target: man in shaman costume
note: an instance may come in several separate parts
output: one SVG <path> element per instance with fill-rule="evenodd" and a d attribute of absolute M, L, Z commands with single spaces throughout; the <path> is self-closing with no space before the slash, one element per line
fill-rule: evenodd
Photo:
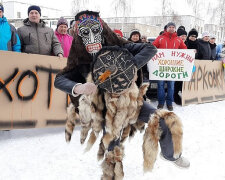
<path fill-rule="evenodd" d="M 98 159 L 104 159 L 102 163 L 103 174 L 101 179 L 122 179 L 124 175 L 122 166 L 123 152 L 123 143 L 127 136 L 131 136 L 138 130 L 144 130 L 144 124 L 148 122 L 148 126 L 145 130 L 143 146 L 144 171 L 149 171 L 152 169 L 158 153 L 158 142 L 161 147 L 161 155 L 164 159 L 174 162 L 177 166 L 185 168 L 190 167 L 190 162 L 181 156 L 182 150 L 182 139 L 183 133 L 180 120 L 174 113 L 163 110 L 157 110 L 143 99 L 148 86 L 142 83 L 142 75 L 141 68 L 156 54 L 157 50 L 154 46 L 148 43 L 132 43 L 121 38 L 116 35 L 99 16 L 99 12 L 87 11 L 82 11 L 75 16 L 76 24 L 76 32 L 72 44 L 66 67 L 61 72 L 57 74 L 55 81 L 55 87 L 69 94 L 71 99 L 72 104 L 68 109 L 68 117 L 66 125 L 66 140 L 70 141 L 73 130 L 76 124 L 76 119 L 80 119 L 81 123 L 81 143 L 83 144 L 87 136 L 89 130 L 92 129 L 88 143 L 87 151 L 93 145 L 100 131 L 103 135 L 99 146 Z M 116 79 L 115 83 L 107 85 L 113 79 L 113 75 L 120 68 L 111 62 L 120 61 L 133 70 L 124 70 L 123 74 L 127 77 L 135 77 L 127 80 L 130 83 L 124 82 L 124 78 L 120 77 Z M 108 67 L 98 75 L 99 69 L 104 69 L 99 62 L 99 58 L 103 62 L 103 66 Z M 121 58 L 115 54 L 131 53 Z M 126 87 L 124 91 L 120 91 L 124 83 Z M 122 82 L 114 84 L 118 81 Z"/>

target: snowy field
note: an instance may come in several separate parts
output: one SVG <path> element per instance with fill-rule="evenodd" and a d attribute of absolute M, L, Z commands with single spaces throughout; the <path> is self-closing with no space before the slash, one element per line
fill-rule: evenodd
<path fill-rule="evenodd" d="M 80 136 L 78 127 L 74 132 L 71 142 L 67 144 L 64 139 L 64 127 L 60 128 L 42 129 L 15 130 L 9 131 L 0 131 L 0 180 L 91 180 L 99 180 L 101 175 L 100 162 L 97 161 L 97 154 L 99 139 L 89 152 L 84 153 L 85 145 L 81 146 L 79 143 Z M 142 163 L 143 163 L 142 152 L 143 133 L 137 133 L 131 141 L 128 140 L 125 144 L 124 170 L 125 174 L 124 180 L 225 180 L 225 112 L 225 101 L 196 105 L 191 105 L 184 107 L 174 105 L 174 111 L 182 120 L 184 128 L 183 151 L 183 155 L 190 160 L 191 164 L 190 169 L 179 169 L 170 162 L 164 161 L 158 156 L 155 166 L 152 172 L 143 174 Z M 156 101 L 152 104 L 156 107 Z"/>

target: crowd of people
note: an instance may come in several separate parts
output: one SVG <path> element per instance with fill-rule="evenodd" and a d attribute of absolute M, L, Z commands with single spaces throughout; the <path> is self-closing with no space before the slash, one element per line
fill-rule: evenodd
<path fill-rule="evenodd" d="M 28 17 L 23 22 L 23 26 L 17 29 L 13 25 L 9 23 L 4 15 L 4 6 L 0 3 L 0 50 L 20 52 L 55 56 L 62 57 L 68 57 L 75 32 L 75 20 L 72 20 L 69 27 L 68 21 L 64 17 L 59 18 L 55 31 L 51 28 L 47 26 L 45 22 L 41 19 L 41 7 L 34 5 L 30 6 L 27 11 Z M 157 48 L 164 49 L 195 49 L 195 58 L 201 60 L 225 60 L 225 38 L 222 44 L 215 44 L 216 36 L 207 32 L 202 32 L 202 38 L 198 38 L 199 32 L 193 28 L 187 33 L 185 27 L 181 26 L 176 29 L 175 23 L 169 22 L 160 33 L 159 35 L 152 44 Z M 167 81 L 158 81 L 157 84 L 158 108 L 162 109 L 166 101 L 167 110 L 173 111 L 173 107 L 172 103 L 175 102 L 180 105 L 181 103 L 181 97 L 179 94 L 182 90 L 182 82 Z M 140 31 L 134 28 L 130 33 L 128 40 L 134 43 L 150 43 L 145 35 L 141 35 Z M 142 72 L 144 81 L 149 81 L 149 75 L 147 65 L 142 68 Z M 114 29 L 114 33 L 120 37 L 125 38 L 122 31 L 118 29 Z M 164 86 L 167 82 L 167 92 L 166 94 Z"/>

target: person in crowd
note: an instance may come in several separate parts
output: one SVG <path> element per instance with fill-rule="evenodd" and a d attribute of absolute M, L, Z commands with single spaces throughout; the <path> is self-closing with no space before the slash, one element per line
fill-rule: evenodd
<path fill-rule="evenodd" d="M 68 34 L 73 37 L 75 32 L 75 20 L 71 20 L 70 23 L 70 28 L 68 30 Z"/>
<path fill-rule="evenodd" d="M 166 30 L 162 35 L 158 36 L 156 40 L 153 43 L 154 46 L 161 49 L 187 49 L 187 48 L 183 41 L 181 41 L 176 32 L 176 27 L 175 23 L 171 22 L 170 21 L 167 25 L 167 29 Z M 167 95 L 165 98 L 165 91 L 164 86 L 166 81 L 158 81 L 158 92 L 157 90 L 158 98 L 158 104 L 157 108 L 161 110 L 164 106 L 165 100 L 166 100 L 167 107 L 169 111 L 173 111 L 173 106 L 172 106 L 174 91 L 174 81 L 167 81 Z"/>
<path fill-rule="evenodd" d="M 167 27 L 167 25 L 165 25 L 164 28 L 165 29 L 158 34 L 161 35 L 166 31 Z"/>
<path fill-rule="evenodd" d="M 219 60 L 224 60 L 225 58 L 225 39 L 224 37 L 223 43 L 217 45 L 216 50 L 216 59 Z"/>
<path fill-rule="evenodd" d="M 66 19 L 62 17 L 61 16 L 57 23 L 57 27 L 55 33 L 56 36 L 61 44 L 61 46 L 63 50 L 64 57 L 68 57 L 72 42 L 73 39 L 74 38 L 67 33 L 68 27 L 68 23 Z"/>
<path fill-rule="evenodd" d="M 198 31 L 194 28 L 190 30 L 188 34 L 187 39 L 185 42 L 186 45 L 188 49 L 195 49 L 197 54 L 198 44 L 198 38 L 197 40 L 198 36 Z"/>
<path fill-rule="evenodd" d="M 184 26 L 180 26 L 177 30 L 177 36 L 178 36 L 183 40 L 181 41 L 185 42 L 187 38 L 187 32 L 185 31 L 185 27 Z"/>
<path fill-rule="evenodd" d="M 123 34 L 121 30 L 117 29 L 115 29 L 113 30 L 115 34 L 119 37 L 123 38 Z"/>
<path fill-rule="evenodd" d="M 53 55 L 61 57 L 63 57 L 63 51 L 59 42 L 57 38 L 54 33 L 53 29 L 50 28 L 46 26 L 44 21 L 40 19 L 41 15 L 41 11 L 40 7 L 35 5 L 31 5 L 28 9 L 28 18 L 23 21 L 24 25 L 23 27 L 18 28 L 18 34 L 20 38 L 21 42 L 21 51 L 27 53 L 35 54 L 48 55 Z"/>
<path fill-rule="evenodd" d="M 174 102 L 179 105 L 181 105 L 181 98 L 179 94 L 179 91 L 182 91 L 182 86 L 183 82 L 181 81 L 175 81 L 174 86 Z M 179 36 L 184 43 L 185 43 L 185 42 L 187 38 L 187 33 L 184 26 L 180 26 L 177 30 L 177 36 Z"/>
<path fill-rule="evenodd" d="M 209 32 L 205 31 L 207 32 L 203 32 L 202 34 L 202 38 L 198 39 L 198 46 L 197 50 L 196 59 L 203 60 L 211 60 L 212 58 L 212 53 L 209 42 L 210 36 Z"/>
<path fill-rule="evenodd" d="M 143 35 L 141 37 L 141 41 L 144 43 L 148 43 L 147 36 Z"/>
<path fill-rule="evenodd" d="M 9 23 L 4 15 L 4 7 L 0 2 L 0 50 L 9 51 L 21 52 L 21 46 L 19 37 L 14 26 Z"/>
<path fill-rule="evenodd" d="M 133 43 L 117 36 L 108 26 L 105 22 L 100 20 L 99 12 L 87 11 L 81 11 L 74 17 L 77 22 L 76 31 L 68 59 L 67 66 L 61 71 L 57 75 L 54 82 L 55 87 L 69 94 L 76 110 L 77 110 L 79 103 L 79 98 L 83 96 L 80 95 L 93 95 L 96 93 L 97 85 L 91 82 L 86 81 L 87 74 L 91 72 L 91 68 L 90 68 L 96 53 L 101 52 L 101 49 L 108 46 L 116 46 L 119 48 L 124 48 L 134 55 L 134 59 L 133 60 L 137 68 L 140 69 L 151 58 L 156 54 L 157 50 L 154 46 L 149 43 Z M 166 159 L 174 163 L 179 167 L 188 168 L 190 165 L 189 161 L 182 157 L 180 153 L 174 156 L 174 144 L 180 140 L 173 141 L 171 137 L 171 133 L 163 119 L 165 118 L 160 118 L 160 123 L 158 123 L 157 127 L 160 126 L 160 141 L 162 156 Z M 138 119 L 144 122 L 148 122 L 150 116 L 156 112 L 156 109 L 149 104 L 144 101 L 144 103 L 141 109 Z M 96 29 L 100 30 L 96 36 L 100 37 L 97 42 L 90 36 L 90 31 L 86 31 L 89 33 L 83 33 L 82 28 L 90 29 L 94 23 Z M 120 141 L 112 141 L 106 151 L 107 154 L 109 150 L 111 153 L 115 146 L 119 147 L 118 142 Z M 100 44 L 98 49 L 91 49 L 85 47 L 89 46 L 93 46 L 97 43 Z M 103 172 L 111 164 L 109 160 L 108 163 L 102 164 Z M 112 175 L 108 176 L 109 177 L 114 176 L 113 169 L 108 169 Z M 98 95 L 105 92 L 99 90 Z M 137 85 L 139 88 L 141 83 L 137 83 Z M 70 128 L 66 132 L 72 132 Z M 169 117 L 172 114 L 167 112 Z M 106 104 L 106 101 L 101 100 Z M 103 174 L 103 178 L 106 176 Z M 149 157 L 153 159 L 155 158 Z"/>
<path fill-rule="evenodd" d="M 136 43 L 141 43 L 142 42 L 141 39 L 141 32 L 140 34 L 139 30 L 135 29 L 136 30 L 132 30 L 130 34 L 130 38 L 129 36 L 128 40 L 133 42 Z"/>
<path fill-rule="evenodd" d="M 211 60 L 216 60 L 216 46 L 217 46 L 215 42 L 216 40 L 216 36 L 214 35 L 210 35 L 209 43 L 211 50 Z"/>

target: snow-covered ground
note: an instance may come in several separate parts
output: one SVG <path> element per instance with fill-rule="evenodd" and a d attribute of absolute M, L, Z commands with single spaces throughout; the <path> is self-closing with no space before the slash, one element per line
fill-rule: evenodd
<path fill-rule="evenodd" d="M 78 127 L 74 132 L 71 141 L 68 145 L 64 139 L 64 127 L 60 128 L 42 129 L 15 130 L 9 131 L 0 131 L 0 180 L 90 180 L 99 180 L 101 175 L 100 162 L 97 161 L 97 154 L 99 139 L 89 152 L 84 153 L 85 145 L 80 145 L 79 140 L 80 136 Z M 196 105 L 191 105 L 184 107 L 174 105 L 174 112 L 178 114 L 182 120 L 184 128 L 183 151 L 183 155 L 190 160 L 191 164 L 190 169 L 179 169 L 170 162 L 164 161 L 158 156 L 155 166 L 152 172 L 144 174 L 142 167 L 143 160 L 142 155 L 142 150 L 143 134 L 137 133 L 133 139 L 125 143 L 125 148 L 124 169 L 125 175 L 124 180 L 215 180 L 225 180 L 225 116 L 224 110 L 225 106 L 225 101 Z M 156 107 L 156 101 L 152 104 Z"/>

